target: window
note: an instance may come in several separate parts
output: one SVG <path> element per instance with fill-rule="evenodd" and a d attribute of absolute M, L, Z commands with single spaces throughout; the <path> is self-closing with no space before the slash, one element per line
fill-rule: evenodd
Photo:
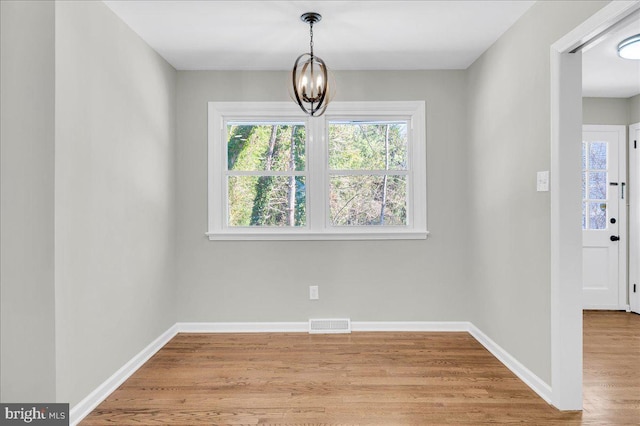
<path fill-rule="evenodd" d="M 295 104 L 288 102 L 269 103 L 209 102 L 208 161 L 209 165 L 208 188 L 208 237 L 213 240 L 236 239 L 417 239 L 426 237 L 426 194 L 425 109 L 424 102 L 334 102 L 322 117 L 308 117 L 301 113 Z"/>
<path fill-rule="evenodd" d="M 607 169 L 608 146 L 607 142 L 591 142 L 583 141 L 582 148 L 582 229 L 601 230 L 606 229 L 607 225 L 607 193 L 608 167 Z"/>

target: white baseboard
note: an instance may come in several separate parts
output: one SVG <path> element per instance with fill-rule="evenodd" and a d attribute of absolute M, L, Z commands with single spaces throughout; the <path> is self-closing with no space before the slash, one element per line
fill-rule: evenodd
<path fill-rule="evenodd" d="M 552 405 L 552 390 L 550 386 L 527 368 L 500 346 L 491 339 L 474 325 L 472 324 L 468 332 L 504 365 L 537 394 L 548 403 Z"/>
<path fill-rule="evenodd" d="M 601 310 L 620 311 L 624 311 L 629 309 L 629 305 L 614 305 L 594 304 L 587 304 L 583 305 L 583 310 Z"/>
<path fill-rule="evenodd" d="M 224 323 L 179 322 L 171 327 L 122 367 L 89 395 L 71 409 L 70 414 L 70 425 L 75 426 L 104 400 L 170 340 L 178 333 L 223 333 L 308 332 L 309 328 L 308 322 L 246 322 Z M 543 399 L 551 405 L 551 387 L 528 369 L 471 323 L 463 321 L 457 322 L 375 322 L 357 321 L 351 323 L 353 332 L 382 332 L 386 331 L 407 332 L 468 332 L 503 364 Z"/>
<path fill-rule="evenodd" d="M 194 333 L 249 333 L 272 332 L 276 333 L 297 332 L 309 332 L 309 322 L 244 322 L 224 323 L 176 322 L 177 332 Z M 409 332 L 413 331 L 418 332 L 468 332 L 472 324 L 468 322 L 415 322 L 393 321 L 383 322 L 351 321 L 352 331 L 358 331 L 381 332 L 388 331 Z"/>
<path fill-rule="evenodd" d="M 127 379 L 153 356 L 158 351 L 178 333 L 176 325 L 173 325 L 140 352 L 136 355 L 80 402 L 71 408 L 70 413 L 70 426 L 75 426 L 91 412 Z"/>
<path fill-rule="evenodd" d="M 195 322 L 180 322 L 175 324 L 178 332 L 191 333 L 249 333 L 272 332 L 276 333 L 299 332 L 308 332 L 309 328 L 308 322 L 239 322 L 219 323 L 209 322 L 211 323 Z"/>
<path fill-rule="evenodd" d="M 385 331 L 390 332 L 394 331 L 399 332 L 468 332 L 471 325 L 469 322 L 398 322 L 394 321 L 386 322 L 374 322 L 352 321 L 352 331 L 384 332 Z"/>

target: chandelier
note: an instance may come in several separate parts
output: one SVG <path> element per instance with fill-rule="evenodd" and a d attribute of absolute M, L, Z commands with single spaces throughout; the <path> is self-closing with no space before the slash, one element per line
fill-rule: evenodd
<path fill-rule="evenodd" d="M 300 55 L 295 61 L 292 72 L 293 97 L 299 106 L 307 115 L 314 116 L 319 116 L 324 113 L 330 100 L 330 90 L 333 85 L 329 80 L 329 76 L 327 67 L 324 61 L 319 57 L 314 55 L 313 46 L 313 26 L 323 18 L 320 14 L 313 12 L 307 12 L 300 17 L 302 21 L 309 24 L 310 28 L 310 52 Z"/>

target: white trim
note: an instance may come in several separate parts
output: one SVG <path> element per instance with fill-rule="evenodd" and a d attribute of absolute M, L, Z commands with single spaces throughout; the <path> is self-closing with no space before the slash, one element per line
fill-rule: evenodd
<path fill-rule="evenodd" d="M 427 228 L 426 119 L 425 101 L 383 101 L 379 102 L 334 102 L 323 117 L 310 117 L 303 115 L 297 106 L 290 102 L 208 102 L 208 228 L 205 234 L 210 240 L 385 240 L 425 239 L 428 234 Z M 406 224 L 401 226 L 333 226 L 329 220 L 329 207 L 328 196 L 329 176 L 336 174 L 357 175 L 370 173 L 366 171 L 346 171 L 328 170 L 328 146 L 327 142 L 329 121 L 342 119 L 403 121 L 408 123 L 408 169 L 390 173 L 407 176 L 407 209 Z M 304 176 L 306 180 L 307 220 L 305 226 L 293 227 L 237 227 L 228 225 L 228 204 L 226 176 L 231 175 Z M 226 133 L 226 123 L 234 121 L 269 122 L 303 122 L 307 130 L 307 162 L 305 170 L 293 172 L 231 172 L 227 170 Z M 383 171 L 372 171 L 373 175 L 383 174 Z"/>
<path fill-rule="evenodd" d="M 394 232 L 382 231 L 379 229 L 371 229 L 368 233 L 364 233 L 360 230 L 354 232 L 350 228 L 341 233 L 336 233 L 328 232 L 324 233 L 310 232 L 303 230 L 299 232 L 292 230 L 288 233 L 266 232 L 213 232 L 204 234 L 212 241 L 231 240 L 307 240 L 311 241 L 328 240 L 405 240 L 426 239 L 430 232 Z"/>
<path fill-rule="evenodd" d="M 577 159 L 580 155 L 577 147 L 567 141 L 578 140 L 582 123 L 581 108 L 581 86 L 576 94 L 576 85 L 581 85 L 581 62 L 579 54 L 570 57 L 568 52 L 639 8 L 640 1 L 616 1 L 608 4 L 552 45 L 550 50 L 551 72 L 550 80 L 551 140 L 551 202 L 550 235 L 551 268 L 550 272 L 551 320 L 551 364 L 552 404 L 560 410 L 582 410 L 582 360 L 581 243 L 580 232 L 572 229 L 579 219 L 579 165 Z"/>
<path fill-rule="evenodd" d="M 275 333 L 308 332 L 309 328 L 308 322 L 211 322 L 207 323 L 197 322 L 180 322 L 175 325 L 177 332 L 192 333 L 252 333 L 271 332 Z M 362 332 L 389 332 L 393 331 L 400 332 L 469 332 L 472 326 L 469 322 L 463 321 L 439 322 L 441 321 L 428 322 L 414 321 L 410 322 L 400 321 L 351 321 L 351 331 Z"/>
<path fill-rule="evenodd" d="M 611 305 L 599 304 L 585 304 L 583 308 L 585 310 L 601 310 L 620 311 L 627 310 L 629 306 L 630 305 L 624 304 L 615 304 Z"/>
<path fill-rule="evenodd" d="M 560 410 L 582 410 L 582 231 L 580 226 L 581 214 L 581 173 L 580 154 L 582 134 L 581 89 L 581 53 L 573 54 L 555 52 L 552 47 L 551 58 L 551 147 L 550 237 L 550 311 L 552 404 Z"/>
<path fill-rule="evenodd" d="M 126 380 L 149 360 L 158 351 L 177 334 L 177 324 L 172 326 L 126 363 L 104 382 L 77 404 L 70 409 L 70 425 L 75 426 L 89 414 Z"/>
<path fill-rule="evenodd" d="M 506 367 L 543 399 L 547 402 L 551 404 L 552 398 L 552 388 L 546 382 L 541 379 L 522 364 L 515 358 L 475 326 L 471 323 L 469 333 Z"/>
<path fill-rule="evenodd" d="M 640 3 L 636 0 L 617 0 L 608 4 L 553 44 L 552 48 L 557 52 L 563 53 L 568 52 L 589 41 L 611 27 L 613 25 L 626 17 L 640 8 Z"/>
<path fill-rule="evenodd" d="M 640 181 L 640 147 L 633 148 L 634 141 L 639 142 L 636 138 L 636 132 L 640 130 L 640 122 L 629 125 L 628 132 L 629 160 L 628 191 L 627 203 L 629 208 L 628 233 L 629 237 L 628 262 L 629 272 L 627 292 L 629 305 L 628 310 L 633 312 L 640 313 L 640 293 L 633 293 L 633 284 L 640 284 L 640 274 L 638 262 L 640 255 L 640 197 L 632 195 L 638 193 L 638 188 L 634 187 L 635 183 Z"/>
<path fill-rule="evenodd" d="M 357 332 L 468 332 L 472 324 L 464 321 L 452 322 L 400 322 L 402 321 L 380 322 L 353 321 L 352 324 L 352 331 Z"/>
<path fill-rule="evenodd" d="M 175 326 L 178 333 L 253 333 L 270 332 L 275 333 L 308 332 L 309 328 L 309 322 L 184 322 L 178 322 Z M 400 332 L 469 332 L 472 326 L 469 322 L 463 321 L 439 322 L 441 321 L 427 322 L 415 321 L 411 322 L 399 321 L 351 321 L 351 331 L 364 332 L 389 332 L 393 331 Z"/>
<path fill-rule="evenodd" d="M 309 333 L 309 321 L 305 322 L 179 322 L 175 324 L 162 334 L 80 402 L 70 410 L 70 425 L 75 426 L 88 415 L 126 380 L 178 333 Z M 470 322 L 464 321 L 414 321 L 410 322 L 400 321 L 359 321 L 351 323 L 352 331 L 361 332 L 467 332 L 473 337 L 505 366 L 545 401 L 550 403 L 552 394 L 550 386 L 537 376 Z"/>
<path fill-rule="evenodd" d="M 308 332 L 308 322 L 180 322 L 176 323 L 177 332 L 186 333 L 275 333 Z"/>

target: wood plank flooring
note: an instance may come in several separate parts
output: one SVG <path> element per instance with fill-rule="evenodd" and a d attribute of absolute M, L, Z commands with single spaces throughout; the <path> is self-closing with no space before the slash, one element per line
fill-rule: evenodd
<path fill-rule="evenodd" d="M 640 425 L 640 315 L 622 312 L 600 311 L 586 311 L 584 315 L 584 331 L 583 418 L 591 425 Z"/>
<path fill-rule="evenodd" d="M 640 316 L 626 313 L 588 312 L 585 316 L 585 412 L 560 412 L 543 401 L 467 333 L 354 333 L 349 335 L 265 334 L 180 334 L 173 339 L 84 420 L 81 425 L 128 425 L 132 424 L 169 425 L 430 425 L 446 424 L 467 425 L 501 424 L 554 425 L 640 425 Z"/>

